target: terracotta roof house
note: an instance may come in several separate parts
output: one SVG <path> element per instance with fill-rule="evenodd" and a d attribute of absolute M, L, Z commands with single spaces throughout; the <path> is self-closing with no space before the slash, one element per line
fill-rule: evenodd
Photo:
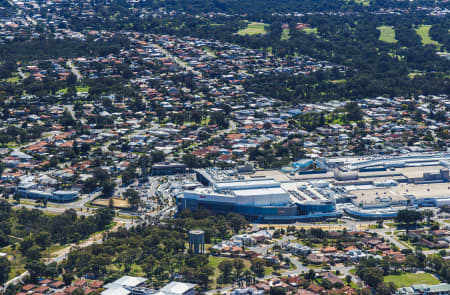
<path fill-rule="evenodd" d="M 51 287 L 45 286 L 41 286 L 36 288 L 32 291 L 34 292 L 43 293 L 47 292 L 50 288 Z"/>
<path fill-rule="evenodd" d="M 24 286 L 23 285 L 22 290 L 26 292 L 30 291 L 36 287 L 36 285 L 32 284 L 28 284 Z"/>
<path fill-rule="evenodd" d="M 58 289 L 64 286 L 66 284 L 62 281 L 56 281 L 52 283 L 49 286 L 53 288 Z"/>
<path fill-rule="evenodd" d="M 307 259 L 310 263 L 315 264 L 328 263 L 330 260 L 326 256 L 314 254 L 309 254 L 307 257 Z"/>
<path fill-rule="evenodd" d="M 49 279 L 45 279 L 41 281 L 40 280 L 39 284 L 44 285 L 44 284 L 48 284 L 52 282 L 53 281 Z"/>
<path fill-rule="evenodd" d="M 334 274 L 334 273 L 330 272 L 323 272 L 318 275 L 325 279 L 329 280 L 332 284 L 341 283 L 342 283 L 341 279 Z"/>
<path fill-rule="evenodd" d="M 324 292 L 325 290 L 326 289 L 318 285 L 314 284 L 310 284 L 307 289 L 308 290 L 316 293 L 320 293 L 319 294 Z"/>
<path fill-rule="evenodd" d="M 64 292 L 67 294 L 71 294 L 72 293 L 76 290 L 79 289 L 78 287 L 74 286 L 66 286 L 68 287 L 64 288 Z"/>
<path fill-rule="evenodd" d="M 390 246 L 387 245 L 383 243 L 379 244 L 376 245 L 377 249 L 381 250 L 382 251 L 389 251 L 391 249 Z"/>
<path fill-rule="evenodd" d="M 83 279 L 82 279 L 75 281 L 73 284 L 74 286 L 79 287 L 83 287 L 87 285 L 87 281 Z"/>
<path fill-rule="evenodd" d="M 95 281 L 91 282 L 89 286 L 92 288 L 97 289 L 103 286 L 104 282 L 105 281 Z"/>
<path fill-rule="evenodd" d="M 323 253 L 333 253 L 337 251 L 338 250 L 334 247 L 324 247 L 326 248 L 322 248 L 321 251 Z"/>

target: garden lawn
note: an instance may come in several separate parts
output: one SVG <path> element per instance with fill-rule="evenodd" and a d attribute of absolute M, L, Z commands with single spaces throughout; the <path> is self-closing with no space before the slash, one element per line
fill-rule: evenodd
<path fill-rule="evenodd" d="M 428 273 L 402 273 L 404 274 L 397 275 L 393 275 L 385 276 L 384 278 L 384 282 L 387 283 L 391 282 L 394 283 L 397 288 L 406 287 L 416 284 L 428 284 L 433 285 L 438 284 L 441 282 L 432 275 Z"/>

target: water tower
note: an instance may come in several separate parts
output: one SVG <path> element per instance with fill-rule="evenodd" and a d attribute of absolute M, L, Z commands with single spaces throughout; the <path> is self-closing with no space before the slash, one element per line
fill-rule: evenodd
<path fill-rule="evenodd" d="M 204 246 L 205 242 L 204 235 L 204 230 L 200 230 L 196 229 L 198 230 L 193 230 L 189 231 L 189 249 L 195 254 L 204 254 Z"/>

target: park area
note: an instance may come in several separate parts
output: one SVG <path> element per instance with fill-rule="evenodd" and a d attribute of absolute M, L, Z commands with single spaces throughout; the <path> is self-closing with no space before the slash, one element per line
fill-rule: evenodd
<path fill-rule="evenodd" d="M 397 288 L 406 287 L 417 284 L 428 284 L 433 285 L 438 284 L 441 282 L 431 274 L 427 273 L 402 273 L 404 274 L 384 276 L 384 282 L 387 283 L 392 282 Z"/>
<path fill-rule="evenodd" d="M 243 36 L 247 35 L 251 35 L 266 34 L 266 30 L 265 29 L 268 25 L 263 23 L 257 22 L 252 22 L 247 24 L 247 27 L 238 31 L 237 34 Z"/>
<path fill-rule="evenodd" d="M 395 32 L 392 26 L 380 26 L 376 28 L 380 31 L 380 33 L 379 40 L 384 42 L 391 43 L 396 43 L 397 41 L 395 38 Z"/>
<path fill-rule="evenodd" d="M 429 31 L 431 27 L 431 25 L 420 25 L 416 30 L 417 34 L 421 37 L 422 43 L 424 45 L 433 45 L 440 46 L 441 44 L 431 39 L 430 34 L 429 36 Z"/>

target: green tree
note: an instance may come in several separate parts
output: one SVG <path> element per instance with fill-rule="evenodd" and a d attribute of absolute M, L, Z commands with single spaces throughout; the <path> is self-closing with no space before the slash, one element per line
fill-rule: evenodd
<path fill-rule="evenodd" d="M 83 185 L 82 190 L 83 193 L 90 193 L 94 191 L 97 187 L 98 186 L 97 181 L 94 177 L 87 178 Z"/>
<path fill-rule="evenodd" d="M 305 275 L 305 279 L 310 280 L 308 281 L 313 281 L 315 279 L 316 275 L 315 271 L 313 269 L 309 269 L 308 273 Z"/>
<path fill-rule="evenodd" d="M 395 293 L 397 289 L 393 283 L 391 282 L 386 284 L 385 283 L 381 283 L 377 286 L 376 291 L 376 295 L 388 295 L 395 294 Z"/>
<path fill-rule="evenodd" d="M 135 209 L 138 208 L 138 207 L 140 203 L 140 198 L 139 194 L 136 190 L 132 189 L 127 189 L 127 190 L 124 194 L 124 195 L 128 200 L 129 204 Z"/>
<path fill-rule="evenodd" d="M 30 275 L 30 279 L 32 282 L 36 282 L 38 278 L 45 275 L 45 266 L 42 262 L 35 260 L 30 260 L 30 261 L 26 263 L 25 268 L 29 273 Z"/>
<path fill-rule="evenodd" d="M 410 223 L 411 224 L 415 224 L 420 220 L 422 219 L 422 215 L 419 211 L 415 210 L 403 209 L 401 210 L 399 210 L 396 217 L 396 220 L 401 223 L 406 223 L 407 225 L 407 232 L 409 232 Z"/>
<path fill-rule="evenodd" d="M 225 283 L 229 283 L 231 278 L 231 276 L 233 269 L 233 262 L 229 260 L 224 260 L 219 263 L 218 267 L 221 272 L 222 281 Z"/>
<path fill-rule="evenodd" d="M 70 126 L 75 126 L 76 122 L 73 117 L 69 110 L 68 109 L 64 109 L 63 115 L 60 120 L 61 125 L 65 127 Z"/>
<path fill-rule="evenodd" d="M 357 102 L 350 102 L 345 105 L 345 109 L 347 113 L 347 120 L 350 121 L 358 121 L 362 120 L 363 116 L 363 114 L 361 108 L 359 107 Z"/>
<path fill-rule="evenodd" d="M 431 218 L 434 216 L 434 212 L 432 210 L 428 209 L 427 209 L 423 211 L 423 216 L 427 218 L 427 222 L 430 223 Z"/>
<path fill-rule="evenodd" d="M 0 257 L 0 286 L 7 282 L 9 274 L 11 270 L 11 264 L 7 257 Z"/>
<path fill-rule="evenodd" d="M 35 260 L 39 260 L 41 257 L 41 248 L 37 245 L 33 245 L 33 246 L 29 248 L 26 252 L 26 256 L 28 259 Z"/>
<path fill-rule="evenodd" d="M 199 267 L 195 274 L 195 277 L 199 280 L 200 284 L 204 287 L 205 290 L 208 289 L 208 285 L 210 281 L 209 277 L 213 275 L 214 273 L 214 269 L 210 266 L 206 265 L 206 266 Z"/>
<path fill-rule="evenodd" d="M 20 195 L 16 193 L 15 195 L 14 193 L 14 199 L 16 202 L 16 203 L 20 204 L 21 196 Z"/>
<path fill-rule="evenodd" d="M 352 278 L 350 275 L 346 275 L 345 278 L 346 283 L 349 285 L 351 284 Z"/>
<path fill-rule="evenodd" d="M 109 197 L 113 194 L 115 187 L 115 182 L 109 180 L 105 182 L 102 187 L 102 193 L 105 197 Z"/>
<path fill-rule="evenodd" d="M 242 259 L 238 258 L 233 261 L 233 264 L 235 271 L 236 278 L 238 278 L 240 277 L 245 266 L 244 261 Z"/>
<path fill-rule="evenodd" d="M 382 270 L 377 267 L 366 267 L 368 268 L 363 268 L 359 270 L 358 270 L 357 274 L 364 280 L 366 284 L 374 288 L 378 286 L 382 281 L 383 283 L 383 274 Z"/>
<path fill-rule="evenodd" d="M 230 213 L 227 217 L 229 220 L 230 227 L 232 228 L 235 233 L 237 233 L 242 229 L 244 229 L 248 224 L 247 220 L 241 215 L 240 214 Z"/>
<path fill-rule="evenodd" d="M 282 287 L 271 287 L 270 290 L 270 295 L 285 295 L 286 293 L 286 289 Z"/>
<path fill-rule="evenodd" d="M 62 277 L 63 277 L 63 280 L 66 285 L 70 285 L 74 279 L 75 278 L 73 273 L 69 272 L 65 272 Z"/>
<path fill-rule="evenodd" d="M 265 262 L 263 259 L 259 258 L 255 258 L 251 260 L 251 269 L 257 276 L 262 277 L 264 276 L 265 272 Z"/>
<path fill-rule="evenodd" d="M 135 165 L 131 164 L 122 172 L 121 177 L 122 175 L 122 184 L 128 184 L 132 182 L 138 176 L 136 172 L 136 168 Z"/>
<path fill-rule="evenodd" d="M 26 255 L 26 252 L 34 245 L 34 241 L 31 236 L 27 236 L 29 237 L 26 237 L 21 241 L 19 245 L 19 249 L 23 255 Z"/>
<path fill-rule="evenodd" d="M 46 231 L 42 231 L 36 235 L 35 240 L 36 244 L 40 246 L 43 249 L 47 248 L 51 243 L 51 235 L 50 233 Z"/>

